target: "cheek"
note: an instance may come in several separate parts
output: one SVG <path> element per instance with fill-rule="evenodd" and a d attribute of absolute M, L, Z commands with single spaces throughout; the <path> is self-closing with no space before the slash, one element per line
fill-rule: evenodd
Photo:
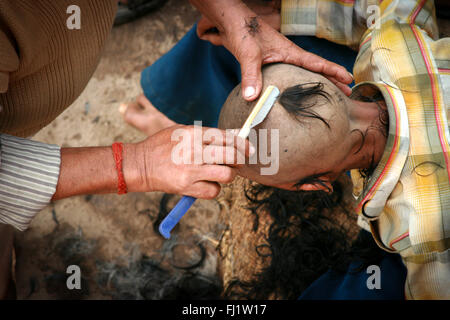
<path fill-rule="evenodd" d="M 258 182 L 260 176 L 259 172 L 259 168 L 256 166 L 248 165 L 244 165 L 238 169 L 238 175 L 239 175 L 250 180 Z"/>

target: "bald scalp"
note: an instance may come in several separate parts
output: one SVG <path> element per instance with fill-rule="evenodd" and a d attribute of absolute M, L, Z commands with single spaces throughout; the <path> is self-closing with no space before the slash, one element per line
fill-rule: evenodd
<path fill-rule="evenodd" d="M 255 128 L 257 132 L 261 129 L 277 129 L 279 133 L 279 167 L 285 167 L 290 165 L 294 162 L 305 162 L 305 160 L 320 156 L 319 151 L 315 146 L 318 142 L 318 137 L 324 138 L 324 128 L 328 131 L 327 135 L 331 135 L 330 128 L 326 128 L 326 124 L 316 119 L 296 115 L 286 109 L 280 102 L 279 97 L 265 120 Z M 302 98 L 301 104 L 306 106 L 321 117 L 328 123 L 332 122 L 336 108 L 332 106 L 337 104 L 337 88 L 325 77 L 296 66 L 285 64 L 273 64 L 264 67 L 262 71 L 264 80 L 263 91 L 270 85 L 276 85 L 280 91 L 280 96 L 289 88 L 300 85 L 320 85 L 325 95 L 315 94 Z M 257 101 L 247 102 L 242 97 L 240 84 L 229 95 L 221 111 L 219 122 L 219 129 L 230 129 L 241 128 Z M 261 164 L 248 165 L 245 170 L 251 170 L 255 175 Z M 271 150 L 270 132 L 267 141 L 267 150 L 270 154 L 276 150 Z"/>
<path fill-rule="evenodd" d="M 335 94 L 342 94 L 330 81 L 321 75 L 293 65 L 277 63 L 269 65 L 263 67 L 262 71 L 263 77 L 263 88 L 262 92 L 270 85 L 276 85 L 281 93 L 292 86 L 308 83 L 322 83 L 326 92 L 329 92 L 332 98 Z M 219 128 L 223 129 L 236 128 L 240 128 L 247 118 L 257 101 L 248 102 L 241 97 L 241 86 L 237 85 L 229 95 L 222 108 L 219 120 Z M 277 100 L 266 120 L 257 128 L 275 128 L 269 124 L 277 124 L 281 121 L 275 121 L 280 118 L 274 115 L 280 115 L 278 110 L 283 108 Z M 282 117 L 289 117 L 288 113 L 284 112 Z M 317 105 L 321 105 L 322 100 L 317 102 Z M 312 101 L 305 100 L 306 104 Z M 312 100 L 318 97 L 311 97 Z M 283 122 L 286 119 L 282 118 Z"/>

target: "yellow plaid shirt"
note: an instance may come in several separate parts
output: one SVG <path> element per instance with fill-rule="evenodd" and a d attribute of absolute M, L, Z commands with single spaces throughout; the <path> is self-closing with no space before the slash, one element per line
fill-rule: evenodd
<path fill-rule="evenodd" d="M 425 0 L 360 0 L 282 0 L 282 21 L 281 31 L 288 35 L 312 35 L 355 48 L 359 51 L 353 71 L 356 85 L 352 93 L 372 96 L 381 93 L 388 107 L 389 119 L 389 135 L 384 153 L 373 174 L 366 180 L 354 169 L 352 176 L 360 221 L 369 226 L 375 240 L 382 249 L 401 254 L 408 271 L 405 287 L 405 298 L 410 299 L 450 299 L 450 138 L 446 108 L 450 106 L 450 38 L 438 39 L 434 2 Z"/>

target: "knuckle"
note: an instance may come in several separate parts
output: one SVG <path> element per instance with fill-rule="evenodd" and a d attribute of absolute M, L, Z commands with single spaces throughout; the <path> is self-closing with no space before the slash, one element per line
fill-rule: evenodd
<path fill-rule="evenodd" d="M 249 50 L 244 50 L 240 53 L 239 57 L 241 60 L 246 62 L 249 63 L 260 61 L 262 60 L 262 52 L 260 48 L 258 47 L 254 47 Z"/>
<path fill-rule="evenodd" d="M 222 181 L 225 183 L 229 183 L 233 181 L 235 176 L 234 172 L 231 168 L 227 167 L 226 167 L 223 173 L 223 177 Z"/>
<path fill-rule="evenodd" d="M 180 191 L 186 189 L 191 184 L 190 177 L 187 173 L 184 172 L 180 174 L 179 179 L 179 185 L 181 190 L 178 191 Z"/>
<path fill-rule="evenodd" d="M 207 199 L 213 199 L 217 197 L 220 192 L 221 189 L 219 185 L 215 185 L 210 187 L 206 189 L 205 188 L 204 194 L 204 198 Z"/>

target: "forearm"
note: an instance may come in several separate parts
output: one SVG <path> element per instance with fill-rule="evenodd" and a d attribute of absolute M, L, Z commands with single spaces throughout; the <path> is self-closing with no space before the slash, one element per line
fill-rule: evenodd
<path fill-rule="evenodd" d="M 91 147 L 87 148 L 65 148 L 61 149 L 61 165 L 59 178 L 55 193 L 52 199 L 56 200 L 76 195 L 113 193 L 117 192 L 118 180 L 118 174 L 111 147 Z M 129 192 L 140 191 L 139 184 L 139 180 L 136 145 L 132 144 L 124 144 L 122 161 L 124 177 Z"/>

